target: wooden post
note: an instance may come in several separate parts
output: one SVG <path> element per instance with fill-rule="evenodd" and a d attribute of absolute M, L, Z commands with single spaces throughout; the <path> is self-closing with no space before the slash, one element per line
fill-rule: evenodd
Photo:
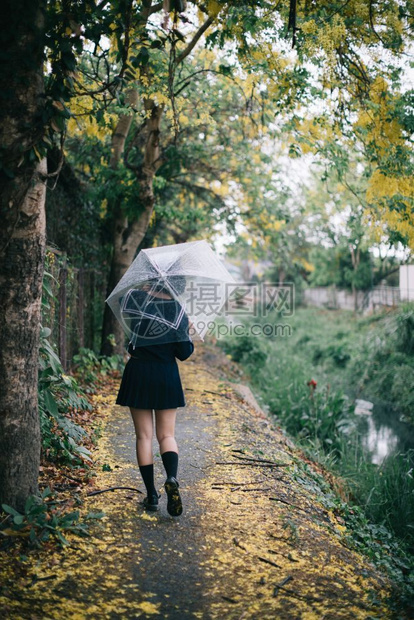
<path fill-rule="evenodd" d="M 90 333 L 89 347 L 93 350 L 95 350 L 95 285 L 95 270 L 91 268 L 90 273 L 90 285 L 89 308 L 89 335 Z"/>
<path fill-rule="evenodd" d="M 78 331 L 79 337 L 78 335 L 79 348 L 83 348 L 85 345 L 85 336 L 84 331 L 85 327 L 84 322 L 84 313 L 85 309 L 84 298 L 84 269 L 80 268 L 78 272 Z"/>
<path fill-rule="evenodd" d="M 59 356 L 64 370 L 67 370 L 68 365 L 67 354 L 67 326 L 66 322 L 67 308 L 67 259 L 65 254 L 64 256 L 62 265 L 59 274 Z"/>

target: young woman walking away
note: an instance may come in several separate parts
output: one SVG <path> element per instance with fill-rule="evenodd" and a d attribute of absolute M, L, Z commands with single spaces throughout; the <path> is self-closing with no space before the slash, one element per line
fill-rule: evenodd
<path fill-rule="evenodd" d="M 171 516 L 179 516 L 182 512 L 182 504 L 177 477 L 178 463 L 178 449 L 175 437 L 176 408 L 186 406 L 176 358 L 182 361 L 187 359 L 193 352 L 194 346 L 189 336 L 187 340 L 175 342 L 164 342 L 135 347 L 130 343 L 127 350 L 130 356 L 124 371 L 116 403 L 130 408 L 136 434 L 136 452 L 139 469 L 146 488 L 147 496 L 142 503 L 145 509 L 151 511 L 158 510 L 159 495 L 154 484 L 154 472 L 152 443 L 154 426 L 153 409 L 155 413 L 155 428 L 161 456 L 166 473 L 165 490 L 168 498 L 167 509 Z M 170 295 L 167 289 L 161 286 L 132 291 L 130 307 L 145 304 L 146 298 L 156 303 L 157 310 L 164 318 L 173 319 L 182 308 Z M 164 324 L 149 318 L 141 318 L 135 325 L 136 331 L 145 336 L 145 342 L 151 343 L 151 332 L 158 334 Z M 188 336 L 188 320 L 185 314 L 181 321 Z"/>

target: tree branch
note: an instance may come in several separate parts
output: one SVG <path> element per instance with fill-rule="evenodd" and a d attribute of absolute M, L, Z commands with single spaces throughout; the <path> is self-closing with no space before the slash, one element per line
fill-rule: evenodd
<path fill-rule="evenodd" d="M 337 14 L 339 13 L 349 4 L 350 0 L 345 0 L 345 2 L 330 14 L 329 15 L 326 19 L 322 19 L 318 21 L 317 22 L 318 26 L 320 24 L 327 23 Z"/>
<path fill-rule="evenodd" d="M 288 25 L 287 27 L 288 33 L 291 28 L 292 30 L 292 48 L 296 47 L 295 46 L 296 40 L 296 31 L 297 29 L 296 24 L 296 20 L 297 0 L 290 0 L 289 14 L 288 21 Z"/>
<path fill-rule="evenodd" d="M 210 16 L 199 29 L 198 29 L 193 38 L 188 45 L 183 51 L 176 59 L 175 64 L 177 65 L 181 63 L 190 53 L 193 49 L 201 37 L 214 21 L 215 17 Z"/>
<path fill-rule="evenodd" d="M 117 486 L 113 486 L 115 487 L 105 488 L 107 489 L 98 490 L 87 493 L 87 496 L 91 496 L 99 494 L 110 491 L 113 491 L 117 489 L 123 489 L 127 490 L 134 491 L 141 494 L 144 493 L 140 490 L 132 487 Z"/>
<path fill-rule="evenodd" d="M 196 195 L 200 195 L 200 194 L 204 193 L 216 200 L 220 203 L 223 208 L 227 208 L 226 204 L 222 197 L 215 193 L 212 189 L 189 182 L 180 181 L 171 177 L 170 181 L 172 184 L 176 184 L 186 188 L 192 192 Z"/>
<path fill-rule="evenodd" d="M 370 0 L 369 3 L 369 17 L 371 29 L 374 34 L 378 39 L 384 46 L 385 48 L 387 47 L 384 41 L 378 33 L 375 28 L 374 24 L 374 20 L 373 9 L 372 0 Z"/>
<path fill-rule="evenodd" d="M 149 16 L 159 11 L 163 8 L 163 2 L 159 2 L 149 8 L 149 12 L 148 14 Z"/>
<path fill-rule="evenodd" d="M 138 139 L 143 130 L 145 129 L 147 122 L 145 119 L 136 130 L 134 135 L 125 149 L 123 158 L 124 160 L 124 164 L 128 169 L 134 171 L 136 174 L 142 168 L 142 164 L 136 165 L 132 164 L 129 160 L 129 156 L 130 152 L 133 148 L 137 146 Z"/>

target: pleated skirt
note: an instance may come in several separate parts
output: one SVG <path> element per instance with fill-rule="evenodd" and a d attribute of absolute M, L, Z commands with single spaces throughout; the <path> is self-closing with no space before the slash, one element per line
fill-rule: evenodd
<path fill-rule="evenodd" d="M 169 409 L 186 406 L 178 366 L 176 361 L 167 362 L 143 361 L 135 359 L 131 357 L 126 364 L 116 402 L 119 405 L 142 409 Z"/>

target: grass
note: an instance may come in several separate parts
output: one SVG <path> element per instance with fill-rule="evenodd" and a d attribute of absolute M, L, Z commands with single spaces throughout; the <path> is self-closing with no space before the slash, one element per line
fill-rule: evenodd
<path fill-rule="evenodd" d="M 410 548 L 414 548 L 414 475 L 414 449 L 407 449 L 408 437 L 411 433 L 411 443 L 414 448 L 414 395 L 411 387 L 414 383 L 414 304 L 407 304 L 397 311 L 381 313 L 366 317 L 359 317 L 348 311 L 324 310 L 313 308 L 299 308 L 289 320 L 279 316 L 266 317 L 266 323 L 289 324 L 292 328 L 290 337 L 241 336 L 219 341 L 228 354 L 245 369 L 253 386 L 281 425 L 313 457 L 344 480 L 348 490 L 349 501 L 359 505 L 369 520 L 388 529 Z M 385 413 L 388 424 L 394 422 L 402 436 L 396 451 L 388 456 L 380 466 L 374 465 L 362 442 L 360 417 L 354 414 L 354 398 L 370 400 Z"/>

